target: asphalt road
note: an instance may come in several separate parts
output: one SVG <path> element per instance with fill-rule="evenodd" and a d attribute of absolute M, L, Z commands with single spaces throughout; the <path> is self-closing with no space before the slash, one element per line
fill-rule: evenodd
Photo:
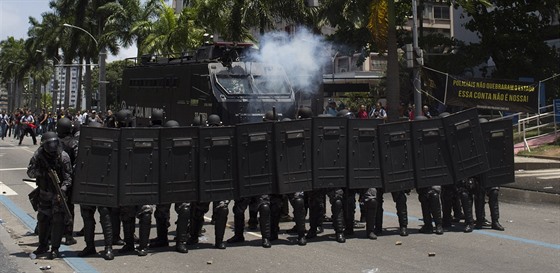
<path fill-rule="evenodd" d="M 302 247 L 297 245 L 293 236 L 282 233 L 270 249 L 261 248 L 259 233 L 246 232 L 246 244 L 230 245 L 224 250 L 213 249 L 213 227 L 209 224 L 204 225 L 207 231 L 198 246 L 189 246 L 189 253 L 181 254 L 173 251 L 173 242 L 169 248 L 151 250 L 148 256 L 119 255 L 112 261 L 105 261 L 100 256 L 77 258 L 75 254 L 85 246 L 83 238 L 78 237 L 78 245 L 60 248 L 66 258 L 52 261 L 41 258 L 31 260 L 28 254 L 37 247 L 37 237 L 29 234 L 35 224 L 35 215 L 26 197 L 33 187 L 21 181 L 26 177 L 27 163 L 37 146 L 33 146 L 30 139 L 26 138 L 22 147 L 12 140 L 0 141 L 0 198 L 0 217 L 2 224 L 0 228 L 0 272 L 64 272 L 244 272 L 446 272 L 560 272 L 560 206 L 534 203 L 501 202 L 501 222 L 507 230 L 503 232 L 486 229 L 467 234 L 462 232 L 463 224 L 458 224 L 443 235 L 431 235 L 419 234 L 421 212 L 417 196 L 414 192 L 408 196 L 408 204 L 410 237 L 399 237 L 396 230 L 398 226 L 394 205 L 389 194 L 385 197 L 384 234 L 374 241 L 365 239 L 365 230 L 358 229 L 354 238 L 349 238 L 345 244 L 336 243 L 331 225 L 326 225 L 326 232 Z M 98 223 L 96 239 L 98 252 L 103 249 L 101 229 Z M 79 215 L 76 219 L 75 229 L 79 230 L 83 226 Z M 293 223 L 281 223 L 282 231 L 291 228 Z M 233 230 L 227 229 L 225 239 L 233 236 Z M 233 216 L 230 211 L 229 224 L 233 225 Z M 51 270 L 39 270 L 46 266 L 50 266 Z M 154 225 L 151 237 L 156 237 Z M 175 235 L 171 231 L 170 240 Z M 171 221 L 173 230 L 174 215 Z"/>

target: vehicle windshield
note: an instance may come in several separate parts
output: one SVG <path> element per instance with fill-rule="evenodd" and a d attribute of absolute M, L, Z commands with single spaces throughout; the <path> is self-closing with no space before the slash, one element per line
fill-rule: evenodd
<path fill-rule="evenodd" d="M 264 95 L 291 95 L 291 89 L 284 71 L 281 67 L 249 62 L 245 63 L 239 62 L 235 62 L 229 69 L 218 64 L 211 64 L 211 69 L 215 75 L 216 83 L 228 94 Z"/>

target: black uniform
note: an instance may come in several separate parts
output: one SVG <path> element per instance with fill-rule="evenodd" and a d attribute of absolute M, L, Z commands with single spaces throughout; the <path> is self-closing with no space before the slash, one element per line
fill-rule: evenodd
<path fill-rule="evenodd" d="M 399 232 L 400 236 L 408 236 L 408 232 L 407 227 L 408 223 L 407 210 L 407 191 L 397 191 L 391 193 L 393 201 L 395 202 L 399 224 Z M 383 200 L 384 189 L 377 189 L 377 199 L 378 203 L 376 217 L 374 233 L 378 235 L 382 234 L 383 212 L 383 206 L 384 198 Z"/>
<path fill-rule="evenodd" d="M 29 163 L 27 173 L 30 178 L 36 178 L 39 193 L 38 216 L 37 214 L 39 237 L 39 247 L 33 252 L 38 255 L 48 252 L 49 232 L 51 248 L 48 257 L 50 259 L 60 257 L 59 249 L 64 231 L 64 221 L 69 219 L 63 204 L 66 193 L 70 188 L 72 184 L 71 171 L 72 173 L 70 158 L 67 153 L 62 150 L 59 140 L 54 131 L 43 134 L 41 147 L 35 152 Z M 54 170 L 62 184 L 55 186 L 55 182 L 49 176 L 49 170 Z M 60 196 L 56 187 L 59 186 L 63 196 Z"/>
<path fill-rule="evenodd" d="M 440 200 L 441 186 L 433 186 L 431 187 L 419 188 L 416 190 L 418 194 L 418 198 L 421 204 L 424 225 L 420 230 L 421 233 L 431 234 L 434 230 L 433 229 L 432 221 L 435 223 L 435 233 L 439 235 L 443 234 L 442 217 L 442 212 Z"/>
<path fill-rule="evenodd" d="M 72 133 L 72 122 L 67 118 L 63 118 L 57 122 L 57 134 L 59 138 L 62 145 L 62 149 L 69 155 L 71 162 L 72 169 L 74 169 L 76 161 L 78 150 L 78 140 Z M 72 193 L 70 188 L 68 193 L 67 204 L 71 213 L 72 221 L 69 221 L 65 227 L 64 235 L 65 239 L 65 245 L 72 245 L 78 243 L 73 237 L 73 231 L 74 209 L 74 205 L 72 202 Z"/>
<path fill-rule="evenodd" d="M 188 237 L 188 230 L 191 214 L 191 204 L 187 202 L 182 203 L 175 203 L 175 210 L 178 216 L 176 224 L 176 251 L 182 253 L 187 253 L 188 251 L 186 245 Z M 154 215 L 156 222 L 157 237 L 150 241 L 150 248 L 165 247 L 169 245 L 168 238 L 168 229 L 170 226 L 170 212 L 171 204 L 158 204 L 154 213 Z M 161 127 L 163 120 L 163 113 L 156 112 L 152 113 L 152 125 L 155 127 Z M 175 127 L 179 126 L 178 123 L 167 122 L 164 127 Z"/>
<path fill-rule="evenodd" d="M 113 230 L 111 216 L 112 208 L 102 206 L 80 205 L 80 211 L 84 224 L 83 231 L 84 239 L 86 246 L 83 250 L 78 253 L 79 258 L 97 254 L 94 241 L 95 237 L 95 227 L 96 223 L 94 218 L 96 210 L 99 212 L 99 219 L 103 233 L 105 250 L 101 254 L 105 260 L 113 260 L 114 256 L 112 247 L 113 243 Z M 79 135 L 79 131 L 76 131 L 77 127 L 76 123 L 75 123 L 71 134 L 75 137 L 66 136 L 63 140 L 63 145 L 68 149 L 74 151 L 72 147 L 76 147 L 74 158 L 77 158 L 78 139 L 75 134 Z M 92 121 L 87 125 L 93 127 L 102 127 L 99 123 Z M 60 121 L 57 127 L 57 132 L 61 126 Z"/>

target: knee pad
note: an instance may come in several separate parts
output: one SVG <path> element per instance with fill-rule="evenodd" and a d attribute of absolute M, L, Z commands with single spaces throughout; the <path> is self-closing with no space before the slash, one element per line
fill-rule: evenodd
<path fill-rule="evenodd" d="M 151 214 L 147 213 L 140 213 L 142 214 L 138 215 L 139 222 L 140 224 L 144 224 L 151 223 Z"/>

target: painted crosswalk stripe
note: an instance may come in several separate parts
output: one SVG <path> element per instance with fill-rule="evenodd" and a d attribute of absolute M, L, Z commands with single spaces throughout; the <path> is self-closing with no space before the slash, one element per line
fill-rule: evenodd
<path fill-rule="evenodd" d="M 37 188 L 36 182 L 33 182 L 25 181 L 26 184 L 33 188 Z"/>
<path fill-rule="evenodd" d="M 4 183 L 0 182 L 0 195 L 10 196 L 13 195 L 19 195 L 16 192 L 6 185 Z"/>
<path fill-rule="evenodd" d="M 0 169 L 0 171 L 16 171 L 27 170 L 27 168 L 3 168 L 5 169 Z"/>

